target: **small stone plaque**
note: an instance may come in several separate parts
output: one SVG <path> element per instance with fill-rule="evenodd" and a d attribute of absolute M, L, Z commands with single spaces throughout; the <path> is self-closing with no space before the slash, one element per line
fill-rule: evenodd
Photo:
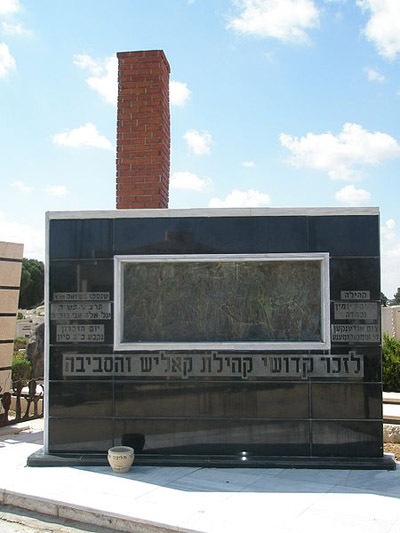
<path fill-rule="evenodd" d="M 50 320 L 111 320 L 111 302 L 106 302 L 96 303 L 51 303 L 50 316 Z"/>
<path fill-rule="evenodd" d="M 56 330 L 56 342 L 66 342 L 87 343 L 104 342 L 104 324 L 76 324 L 74 325 L 57 325 Z"/>
<path fill-rule="evenodd" d="M 258 354 L 254 355 L 236 354 L 176 354 L 172 353 L 111 355 L 63 353 L 63 377 L 82 376 L 100 376 L 110 375 L 132 377 L 174 378 L 178 379 L 205 378 L 209 379 L 234 378 L 245 380 L 252 377 L 269 379 L 280 378 L 293 378 L 306 379 L 310 377 L 347 377 L 362 378 L 364 374 L 364 356 L 351 351 L 346 355 L 326 355 L 322 354 L 304 355 Z"/>
<path fill-rule="evenodd" d="M 380 342 L 380 328 L 378 324 L 335 324 L 331 326 L 331 338 L 332 342 L 360 342 L 375 343 Z"/>
<path fill-rule="evenodd" d="M 55 292 L 53 296 L 54 301 L 108 301 L 110 298 L 110 292 Z"/>
<path fill-rule="evenodd" d="M 348 291 L 341 291 L 341 299 L 344 300 L 370 300 L 370 291 L 350 290 L 346 290 Z"/>
<path fill-rule="evenodd" d="M 350 320 L 354 319 L 359 320 L 378 320 L 378 307 L 376 302 L 334 302 L 334 318 L 337 320 L 347 319 Z"/>

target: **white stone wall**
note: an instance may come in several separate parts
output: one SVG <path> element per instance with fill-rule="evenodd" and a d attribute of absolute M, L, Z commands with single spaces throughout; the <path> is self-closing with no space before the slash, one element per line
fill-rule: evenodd
<path fill-rule="evenodd" d="M 382 334 L 387 333 L 390 337 L 394 337 L 398 340 L 400 340 L 400 307 L 398 304 L 397 306 L 383 307 L 381 308 Z"/>

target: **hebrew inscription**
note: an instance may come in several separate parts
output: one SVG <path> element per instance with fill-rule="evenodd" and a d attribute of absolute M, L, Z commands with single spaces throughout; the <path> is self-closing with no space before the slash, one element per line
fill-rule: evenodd
<path fill-rule="evenodd" d="M 108 301 L 110 298 L 110 292 L 55 292 L 53 296 L 54 301 Z"/>
<path fill-rule="evenodd" d="M 82 325 L 57 325 L 56 330 L 56 342 L 72 342 L 77 343 L 104 342 L 104 325 L 100 324 L 88 324 Z"/>
<path fill-rule="evenodd" d="M 380 343 L 380 326 L 377 324 L 335 324 L 331 326 L 331 338 L 332 342 L 355 342 Z"/>
<path fill-rule="evenodd" d="M 89 303 L 51 303 L 50 308 L 50 320 L 107 320 L 111 319 L 111 302 Z"/>
<path fill-rule="evenodd" d="M 153 354 L 100 355 L 68 353 L 63 353 L 63 377 L 107 375 L 137 377 L 148 377 L 186 379 L 195 378 L 223 378 L 230 377 L 245 380 L 251 377 L 270 379 L 287 377 L 305 379 L 312 377 L 354 377 L 362 378 L 364 374 L 364 356 L 351 351 L 346 355 L 280 355 L 270 354 L 266 355 L 224 354 L 213 353 L 209 354 L 177 354 L 161 352 Z"/>
<path fill-rule="evenodd" d="M 334 302 L 334 317 L 336 320 L 347 319 L 353 319 L 378 320 L 378 307 L 376 302 Z"/>
<path fill-rule="evenodd" d="M 370 300 L 370 291 L 361 291 L 357 290 L 355 291 L 341 291 L 341 299 L 344 300 Z"/>

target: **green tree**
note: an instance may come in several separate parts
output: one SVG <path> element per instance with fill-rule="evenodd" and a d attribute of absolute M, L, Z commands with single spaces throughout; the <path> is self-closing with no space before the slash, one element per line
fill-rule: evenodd
<path fill-rule="evenodd" d="M 397 292 L 394 295 L 393 299 L 391 301 L 391 305 L 400 305 L 400 288 L 397 288 Z"/>
<path fill-rule="evenodd" d="M 14 356 L 16 356 L 19 352 L 19 350 L 26 350 L 28 339 L 24 337 L 16 337 L 14 340 Z"/>
<path fill-rule="evenodd" d="M 400 342 L 394 337 L 390 338 L 386 333 L 383 334 L 384 340 L 382 348 L 382 370 L 383 388 L 387 391 L 400 391 Z"/>
<path fill-rule="evenodd" d="M 388 299 L 384 293 L 382 291 L 380 294 L 380 298 L 382 306 L 387 307 L 388 305 Z"/>
<path fill-rule="evenodd" d="M 44 266 L 43 262 L 33 259 L 26 259 L 24 258 L 22 262 L 21 283 L 20 290 L 19 307 L 25 309 L 31 309 L 43 302 L 44 295 Z"/>
<path fill-rule="evenodd" d="M 11 377 L 14 390 L 21 389 L 27 385 L 29 380 L 31 376 L 32 369 L 30 361 L 19 357 L 15 357 L 12 361 L 12 377 Z"/>

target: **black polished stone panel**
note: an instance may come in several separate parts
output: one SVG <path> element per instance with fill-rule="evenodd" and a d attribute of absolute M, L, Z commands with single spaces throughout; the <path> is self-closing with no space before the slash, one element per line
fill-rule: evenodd
<path fill-rule="evenodd" d="M 114 378 L 113 365 L 114 356 L 112 346 L 100 346 L 102 347 L 80 345 L 79 347 L 61 345 L 63 346 L 51 346 L 49 351 L 50 355 L 49 360 L 49 374 L 50 380 L 57 381 L 88 381 L 92 382 L 105 380 L 109 381 Z M 102 361 L 96 362 L 91 357 L 91 366 L 84 360 L 86 355 L 92 355 L 100 357 Z M 74 374 L 65 371 L 71 368 L 70 362 L 65 360 L 68 356 L 74 359 Z M 77 357 L 82 357 L 83 360 L 76 360 Z M 101 371 L 97 371 L 98 367 Z M 80 371 L 81 367 L 83 371 Z"/>
<path fill-rule="evenodd" d="M 213 217 L 134 219 L 115 219 L 114 254 L 141 254 L 190 254 L 213 253 L 254 253 L 303 252 L 307 251 L 307 217 L 284 217 Z"/>
<path fill-rule="evenodd" d="M 309 251 L 319 252 L 329 252 L 331 256 L 369 256 L 378 257 L 380 252 L 379 249 L 379 217 L 370 215 L 372 216 L 327 216 L 309 217 Z"/>
<path fill-rule="evenodd" d="M 315 456 L 334 457 L 381 457 L 383 453 L 382 421 L 312 421 L 312 454 Z"/>
<path fill-rule="evenodd" d="M 77 382 L 58 382 L 50 381 L 48 390 L 49 398 L 49 417 L 111 417 L 113 414 L 113 384 L 109 382 L 85 382 L 81 381 Z"/>
<path fill-rule="evenodd" d="M 49 250 L 51 259 L 78 258 L 92 259 L 99 258 L 112 258 L 113 229 L 113 220 L 109 219 L 74 219 L 70 220 L 50 220 L 50 235 Z"/>
<path fill-rule="evenodd" d="M 160 218 L 115 219 L 114 254 L 152 255 L 153 254 L 185 254 L 218 253 L 218 249 L 213 248 L 210 242 L 210 237 L 199 230 L 199 224 L 203 221 L 208 219 L 184 218 L 179 219 Z"/>
<path fill-rule="evenodd" d="M 309 417 L 308 384 L 240 383 L 203 383 L 162 382 L 145 384 L 115 381 L 115 417 L 179 417 L 196 418 L 201 417 L 230 418 L 241 417 L 264 418 L 280 418 L 284 419 L 305 418 Z"/>
<path fill-rule="evenodd" d="M 369 291 L 371 300 L 380 300 L 380 262 L 379 258 L 333 258 L 330 259 L 330 292 L 332 300 L 341 300 L 341 291 Z"/>
<path fill-rule="evenodd" d="M 314 383 L 311 387 L 312 405 L 312 417 L 320 419 L 378 419 L 382 417 L 382 389 L 380 384 L 339 383 L 328 383 L 318 384 Z"/>
<path fill-rule="evenodd" d="M 288 418 L 307 418 L 310 412 L 309 401 L 309 385 L 306 383 L 289 384 L 285 383 L 266 383 L 262 384 L 259 382 L 257 392 L 257 409 L 256 416 L 262 418 L 279 418 L 283 419 Z"/>
<path fill-rule="evenodd" d="M 66 452 L 89 452 L 93 453 L 100 452 L 106 452 L 113 444 L 113 423 L 111 418 L 49 418 L 48 422 L 49 426 L 48 432 L 49 436 L 49 453 Z"/>
<path fill-rule="evenodd" d="M 307 217 L 281 217 L 247 217 L 243 220 L 233 217 L 221 218 L 216 225 L 215 219 L 207 219 L 207 225 L 201 229 L 206 235 L 210 233 L 211 245 L 216 248 L 220 249 L 221 253 L 286 253 L 307 251 Z"/>
<path fill-rule="evenodd" d="M 239 418 L 235 420 L 217 419 L 135 419 L 115 419 L 115 445 L 125 442 L 137 443 L 135 452 L 146 454 L 241 455 L 251 454 L 280 456 L 291 455 L 304 456 L 309 455 L 309 422 L 304 420 L 292 421 L 278 421 L 272 420 L 266 421 L 243 419 Z"/>
<path fill-rule="evenodd" d="M 113 298 L 113 287 L 114 283 L 113 276 L 113 259 L 108 260 L 88 261 L 55 261 L 50 264 L 50 292 L 49 297 L 52 302 L 54 292 L 109 292 L 111 301 Z"/>

